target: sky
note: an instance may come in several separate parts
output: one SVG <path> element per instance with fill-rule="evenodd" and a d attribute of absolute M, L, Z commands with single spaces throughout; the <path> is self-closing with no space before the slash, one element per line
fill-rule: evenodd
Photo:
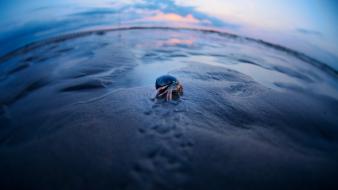
<path fill-rule="evenodd" d="M 337 54 L 338 48 L 338 1 L 334 0 L 250 0 L 229 0 L 225 1 L 219 0 L 210 0 L 206 1 L 200 0 L 177 0 L 178 5 L 193 6 L 198 10 L 214 16 L 228 22 L 236 23 L 246 28 L 259 28 L 267 30 L 283 32 L 296 35 L 300 38 L 309 40 L 313 43 L 326 48 L 333 53 Z"/>
<path fill-rule="evenodd" d="M 0 55 L 30 42 L 64 33 L 98 27 L 113 27 L 129 25 L 151 25 L 214 28 L 241 35 L 260 39 L 285 46 L 310 55 L 317 59 L 330 64 L 338 68 L 338 0 L 332 0 L 160 0 L 70 0 L 6 0 L 0 2 L 0 44 Z"/>

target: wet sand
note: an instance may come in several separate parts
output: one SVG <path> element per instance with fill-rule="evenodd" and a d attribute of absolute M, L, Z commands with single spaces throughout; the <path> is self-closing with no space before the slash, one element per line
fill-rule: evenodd
<path fill-rule="evenodd" d="M 333 189 L 337 187 L 338 165 L 338 94 L 337 75 L 335 71 L 306 56 L 285 48 L 250 39 L 215 32 L 161 28 L 145 29 L 132 29 L 84 33 L 34 44 L 1 58 L 0 69 L 0 183 L 4 189 L 297 189 Z M 178 100 L 168 102 L 153 99 L 155 78 L 163 74 L 175 75 L 184 86 L 184 95 Z"/>

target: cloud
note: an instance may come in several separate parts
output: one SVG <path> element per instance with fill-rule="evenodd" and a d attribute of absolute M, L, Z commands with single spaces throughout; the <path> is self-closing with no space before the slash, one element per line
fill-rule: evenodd
<path fill-rule="evenodd" d="M 185 18 L 185 20 L 189 20 L 189 18 L 191 22 L 193 17 L 195 20 L 199 20 L 199 24 L 203 26 L 221 27 L 232 28 L 238 28 L 239 26 L 238 24 L 230 23 L 228 23 L 224 21 L 210 15 L 203 13 L 199 11 L 194 7 L 188 6 L 178 5 L 172 0 L 161 1 L 155 0 L 144 0 L 143 3 L 138 3 L 131 5 L 135 9 L 140 9 L 150 11 L 159 11 L 163 13 L 163 14 L 175 14 Z M 165 17 L 164 15 L 160 15 L 160 16 L 164 16 Z M 198 23 L 194 21 L 196 24 Z"/>
<path fill-rule="evenodd" d="M 156 15 L 148 18 L 149 20 L 158 21 L 164 21 L 181 22 L 193 23 L 197 23 L 200 21 L 194 17 L 190 14 L 185 16 L 177 15 L 179 14 L 170 13 L 166 14 L 164 13 L 160 13 Z"/>
<path fill-rule="evenodd" d="M 196 24 L 200 23 L 200 20 L 196 19 L 195 17 L 190 14 L 186 15 L 187 16 L 183 16 L 173 13 L 164 13 L 160 12 L 156 14 L 156 15 L 145 18 L 145 20 L 149 21 L 162 22 L 173 22 L 177 23 L 177 22 L 181 23 L 185 23 Z"/>
<path fill-rule="evenodd" d="M 297 32 L 301 33 L 302 34 L 314 36 L 322 36 L 322 33 L 317 31 L 311 30 L 300 28 L 296 30 L 298 31 Z"/>

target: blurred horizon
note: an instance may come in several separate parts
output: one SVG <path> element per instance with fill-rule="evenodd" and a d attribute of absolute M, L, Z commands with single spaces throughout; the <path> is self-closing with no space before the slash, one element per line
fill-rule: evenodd
<path fill-rule="evenodd" d="M 306 54 L 325 63 L 338 70 L 338 25 L 335 24 L 338 17 L 338 1 L 322 0 L 300 0 L 296 1 L 286 0 L 277 0 L 273 1 L 263 0 L 246 0 L 228 1 L 212 0 L 208 1 L 198 0 L 169 0 L 165 1 L 147 0 L 132 0 L 122 1 L 100 0 L 91 1 L 67 0 L 34 0 L 29 2 L 21 0 L 0 2 L 2 11 L 0 13 L 1 20 L 0 25 L 1 29 L 0 40 L 0 56 L 29 43 L 64 34 L 96 28 L 128 26 L 165 26 L 211 28 L 243 36 L 259 39 L 284 46 Z"/>

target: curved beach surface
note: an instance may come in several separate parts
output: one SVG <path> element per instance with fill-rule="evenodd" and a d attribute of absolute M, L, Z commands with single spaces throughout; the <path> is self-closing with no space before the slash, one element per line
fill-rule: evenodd
<path fill-rule="evenodd" d="M 184 28 L 150 27 L 131 27 L 127 28 L 98 30 L 71 34 L 34 43 L 14 51 L 0 58 L 0 189 L 214 189 L 327 189 L 337 186 L 338 166 L 338 72 L 308 56 L 280 46 L 261 41 L 216 31 Z M 178 100 L 168 102 L 154 99 L 156 78 L 167 73 L 178 78 L 184 87 L 184 95 Z"/>

